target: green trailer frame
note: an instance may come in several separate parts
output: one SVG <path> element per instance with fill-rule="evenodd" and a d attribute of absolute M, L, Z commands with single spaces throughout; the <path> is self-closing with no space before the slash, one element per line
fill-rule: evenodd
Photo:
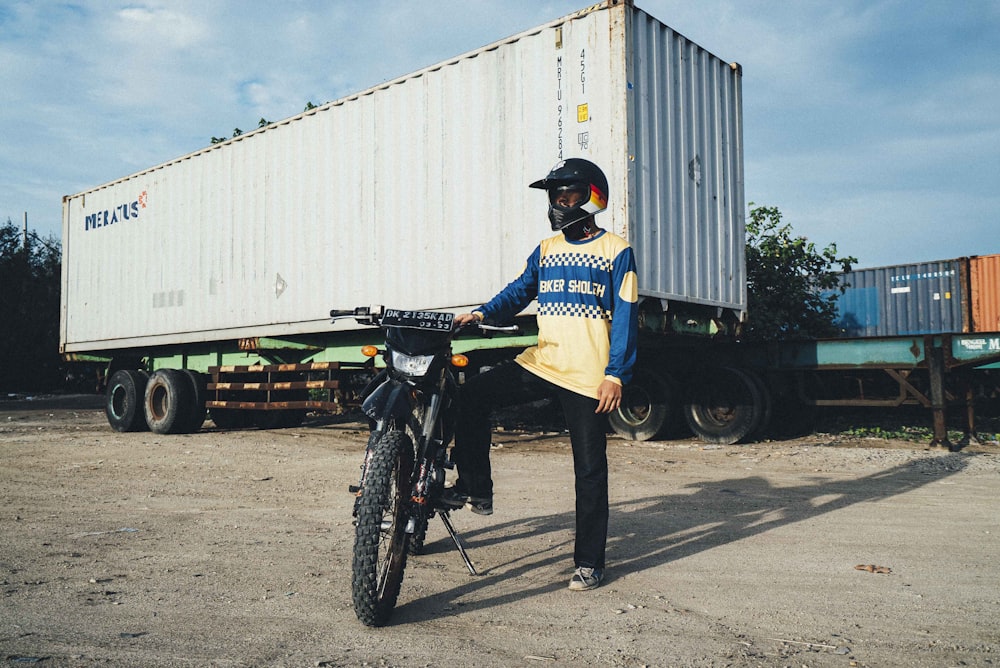
<path fill-rule="evenodd" d="M 858 385 L 859 393 L 852 396 L 828 397 L 811 395 L 799 373 L 797 386 L 799 398 L 810 406 L 871 406 L 896 407 L 906 404 L 918 404 L 931 410 L 933 418 L 933 446 L 956 449 L 947 436 L 947 412 L 950 405 L 960 404 L 964 409 L 963 443 L 976 441 L 974 395 L 976 372 L 1000 368 L 1000 332 L 985 333 L 949 333 L 925 335 L 789 342 L 749 348 L 748 362 L 751 367 L 768 369 L 772 372 L 801 372 L 838 373 L 841 377 L 857 371 L 880 372 L 894 383 L 898 392 L 893 396 L 866 396 L 862 384 Z"/>

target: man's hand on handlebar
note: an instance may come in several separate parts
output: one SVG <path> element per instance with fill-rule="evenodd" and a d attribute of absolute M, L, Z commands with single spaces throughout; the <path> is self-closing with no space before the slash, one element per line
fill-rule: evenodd
<path fill-rule="evenodd" d="M 456 315 L 453 320 L 454 329 L 458 330 L 470 326 L 477 325 L 483 334 L 488 337 L 493 334 L 499 333 L 506 334 L 518 333 L 520 329 L 516 323 L 501 325 L 488 324 L 480 312 L 469 313 Z"/>
<path fill-rule="evenodd" d="M 454 322 L 457 326 L 464 326 L 481 322 L 480 317 L 474 313 L 467 313 L 464 314 L 455 315 Z"/>

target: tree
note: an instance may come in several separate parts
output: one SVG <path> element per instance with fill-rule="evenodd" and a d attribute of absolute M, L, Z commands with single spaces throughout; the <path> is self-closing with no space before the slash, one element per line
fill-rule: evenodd
<path fill-rule="evenodd" d="M 0 350 L 0 389 L 6 392 L 18 390 L 51 390 L 61 385 L 61 361 L 58 353 L 61 265 L 61 251 L 59 241 L 54 238 L 42 239 L 32 232 L 26 236 L 8 219 L 0 229 L 0 283 L 4 288 L 0 293 L 0 341 L 4 342 Z"/>
<path fill-rule="evenodd" d="M 262 117 L 258 120 L 258 128 L 262 128 L 272 124 L 272 122 Z M 217 137 L 213 136 L 210 140 L 212 145 L 228 141 L 228 138 L 222 137 Z M 318 106 L 308 100 L 303 111 L 310 111 Z M 237 127 L 234 130 L 231 138 L 235 138 L 242 135 L 243 131 Z"/>
<path fill-rule="evenodd" d="M 820 250 L 803 236 L 794 236 L 790 225 L 782 222 L 782 215 L 777 207 L 756 206 L 751 201 L 749 219 L 746 226 L 747 234 L 746 254 L 749 321 L 743 330 L 745 340 L 762 341 L 826 338 L 838 335 L 836 302 L 843 290 L 837 274 L 849 271 L 857 259 L 850 256 L 838 257 L 835 243 Z"/>
<path fill-rule="evenodd" d="M 217 137 L 213 136 L 210 141 L 212 145 L 224 142 L 228 140 L 228 138 L 222 137 Z M 232 138 L 240 137 L 244 132 L 238 127 L 233 130 Z"/>

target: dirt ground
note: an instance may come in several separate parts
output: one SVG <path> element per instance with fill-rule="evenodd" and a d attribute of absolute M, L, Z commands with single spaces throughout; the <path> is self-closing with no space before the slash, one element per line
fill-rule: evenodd
<path fill-rule="evenodd" d="M 494 453 L 496 512 L 490 518 L 459 511 L 451 516 L 481 574 L 470 576 L 437 519 L 428 533 L 428 554 L 411 559 L 391 626 L 372 630 L 358 623 L 350 602 L 351 500 L 365 437 L 361 424 L 330 418 L 311 420 L 301 428 L 267 431 L 220 431 L 211 426 L 188 437 L 114 433 L 106 424 L 99 397 L 69 397 L 59 401 L 0 402 L 0 660 L 6 665 L 73 666 L 792 666 L 988 666 L 1000 664 L 1000 449 L 993 443 L 952 453 L 903 442 L 842 440 L 831 436 L 723 447 L 688 441 L 634 442 L 610 439 L 612 509 L 607 583 L 593 592 L 570 592 L 573 508 L 571 461 L 564 434 L 534 432 L 498 433 Z"/>

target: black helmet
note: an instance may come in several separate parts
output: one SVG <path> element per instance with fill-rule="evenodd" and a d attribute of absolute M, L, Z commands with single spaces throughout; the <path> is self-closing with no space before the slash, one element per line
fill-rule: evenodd
<path fill-rule="evenodd" d="M 557 163 L 545 178 L 532 183 L 529 187 L 548 190 L 550 205 L 548 215 L 553 231 L 559 231 L 606 209 L 608 197 L 608 182 L 603 172 L 596 164 L 584 159 L 570 158 Z M 585 196 L 577 205 L 569 207 L 561 206 L 554 201 L 560 192 L 567 190 L 580 190 Z"/>

